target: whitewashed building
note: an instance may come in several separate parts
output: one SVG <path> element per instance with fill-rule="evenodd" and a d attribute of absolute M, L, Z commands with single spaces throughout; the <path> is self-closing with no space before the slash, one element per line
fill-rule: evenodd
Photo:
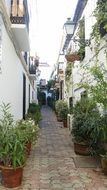
<path fill-rule="evenodd" d="M 78 1 L 74 16 L 72 20 L 75 24 L 74 32 L 71 36 L 70 40 L 67 39 L 67 34 L 62 48 L 62 50 L 66 56 L 67 52 L 69 51 L 69 54 L 76 53 L 80 52 L 81 42 L 85 42 L 85 45 L 81 60 L 77 58 L 76 59 L 72 61 L 67 61 L 65 58 L 65 61 L 66 67 L 69 62 L 72 62 L 73 65 L 71 74 L 70 78 L 68 82 L 69 84 L 69 89 L 67 93 L 66 81 L 65 83 L 64 90 L 64 99 L 66 99 L 70 104 L 70 100 L 74 105 L 84 94 L 86 89 L 80 88 L 78 84 L 82 81 L 92 82 L 92 76 L 83 68 L 90 67 L 96 64 L 96 62 L 100 65 L 104 65 L 107 70 L 107 28 L 105 23 L 107 23 L 107 18 L 101 22 L 100 18 L 96 18 L 93 11 L 97 8 L 97 13 L 99 13 L 99 16 L 102 16 L 102 10 L 98 10 L 103 8 L 99 4 L 103 3 L 103 7 L 105 2 L 105 7 L 107 8 L 107 4 L 106 0 L 103 1 L 99 0 L 78 0 Z M 93 27 L 95 31 L 96 29 L 96 24 L 100 24 L 97 27 L 98 31 L 98 35 L 95 33 L 96 31 L 93 32 Z M 81 29 L 79 29 L 80 25 L 81 21 L 82 23 Z M 107 13 L 107 10 L 103 10 Z M 104 28 L 104 23 L 105 25 L 106 28 Z M 83 31 L 83 35 L 82 37 L 82 33 Z"/>
<path fill-rule="evenodd" d="M 14 116 L 15 120 L 19 119 L 24 118 L 26 113 L 29 106 L 29 103 L 33 101 L 37 101 L 36 90 L 36 72 L 37 60 L 35 59 L 33 63 L 30 61 L 30 57 L 29 30 L 29 13 L 28 4 L 27 0 L 0 0 L 0 104 L 1 106 L 2 102 L 7 103 L 5 104 L 10 103 L 11 107 L 11 112 Z M 33 68 L 31 68 L 31 64 L 33 64 Z"/>

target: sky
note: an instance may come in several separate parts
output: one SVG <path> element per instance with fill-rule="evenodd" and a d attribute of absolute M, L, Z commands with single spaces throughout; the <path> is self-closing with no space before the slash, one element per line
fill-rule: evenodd
<path fill-rule="evenodd" d="M 53 66 L 57 61 L 58 56 L 62 37 L 63 33 L 63 26 L 69 16 L 72 20 L 76 6 L 78 0 L 30 0 L 31 8 L 31 17 L 30 32 L 31 50 L 32 54 L 34 54 L 38 55 L 40 59 L 39 58 L 39 63 L 46 62 L 51 66 L 49 67 L 40 67 L 41 73 L 41 74 L 40 78 L 49 80 L 50 75 L 52 71 Z"/>

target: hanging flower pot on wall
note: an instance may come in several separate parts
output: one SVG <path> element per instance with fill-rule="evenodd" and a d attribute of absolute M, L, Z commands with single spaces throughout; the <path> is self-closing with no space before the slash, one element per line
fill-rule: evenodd
<path fill-rule="evenodd" d="M 70 62 L 72 62 L 77 60 L 78 62 L 80 59 L 80 57 L 77 52 L 73 52 L 75 53 L 67 54 L 65 56 L 66 60 Z"/>

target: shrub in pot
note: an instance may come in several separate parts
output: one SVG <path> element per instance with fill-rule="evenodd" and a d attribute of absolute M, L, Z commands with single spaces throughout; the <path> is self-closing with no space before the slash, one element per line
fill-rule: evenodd
<path fill-rule="evenodd" d="M 19 134 L 21 131 L 21 137 L 22 135 L 21 139 L 22 137 L 22 142 L 24 142 L 26 146 L 25 145 L 27 153 L 30 154 L 31 146 L 32 144 L 36 143 L 38 136 L 39 129 L 37 124 L 36 126 L 35 123 L 32 119 L 28 118 L 30 119 L 25 120 L 21 120 L 17 122 L 17 127 L 16 125 L 17 133 L 19 130 Z"/>
<path fill-rule="evenodd" d="M 97 137 L 99 136 L 100 138 L 100 154 L 101 162 L 102 170 L 106 176 L 107 174 L 107 113 L 103 113 L 101 117 L 101 121 L 100 128 L 98 129 L 96 133 Z"/>
<path fill-rule="evenodd" d="M 30 118 L 35 121 L 35 125 L 36 123 L 37 125 L 41 118 L 40 107 L 40 106 L 35 103 L 30 103 L 29 106 L 28 112 L 26 116 L 26 119 L 29 119 Z"/>
<path fill-rule="evenodd" d="M 2 179 L 2 184 L 6 187 L 10 187 L 10 188 L 19 186 L 20 185 L 21 185 L 23 174 L 23 168 L 25 164 L 26 158 L 26 151 L 25 147 L 27 142 L 34 142 L 37 140 L 38 128 L 35 124 L 34 121 L 30 120 L 26 121 L 22 120 L 18 122 L 14 122 L 13 117 L 10 112 L 9 109 L 10 109 L 10 105 L 8 104 L 3 104 L 2 107 L 2 117 L 0 120 L 0 164 Z"/>
<path fill-rule="evenodd" d="M 74 149 L 76 148 L 75 152 L 79 154 L 83 154 L 85 155 L 89 154 L 90 150 L 91 150 L 90 147 L 95 145 L 96 146 L 98 141 L 98 139 L 96 139 L 97 141 L 93 141 L 93 137 L 95 134 L 95 130 L 98 126 L 100 121 L 100 114 L 95 103 L 92 98 L 91 98 L 85 97 L 87 98 L 81 98 L 81 100 L 76 103 L 73 109 L 73 114 L 72 129 L 71 134 L 72 132 L 74 143 Z M 79 144 L 81 149 L 79 151 L 77 143 L 78 144 Z M 94 142 L 94 144 L 92 143 Z"/>
<path fill-rule="evenodd" d="M 40 106 L 38 104 L 34 103 L 31 103 L 29 104 L 28 113 L 34 113 L 39 111 L 40 113 Z"/>
<path fill-rule="evenodd" d="M 104 66 L 105 65 L 100 64 L 100 62 L 98 62 L 88 70 L 92 76 L 92 77 L 94 80 L 94 86 L 93 83 L 84 82 L 80 84 L 81 87 L 86 89 L 86 91 L 90 94 L 100 107 L 102 111 L 101 122 L 100 120 L 99 125 L 95 125 L 98 127 L 94 127 L 94 128 L 91 134 L 91 138 L 93 139 L 93 144 L 94 144 L 99 141 L 100 142 L 99 147 L 101 147 L 100 151 L 102 151 L 104 147 L 107 142 L 107 84 L 106 75 L 107 71 Z M 95 152 L 96 152 L 96 147 L 94 148 Z M 101 154 L 103 154 L 103 152 L 98 152 Z"/>
<path fill-rule="evenodd" d="M 2 184 L 6 187 L 16 187 L 20 185 L 22 180 L 23 172 L 23 168 L 26 160 L 25 151 L 25 146 L 24 142 L 21 141 L 19 133 L 18 134 L 15 128 L 10 128 L 12 129 L 8 129 L 8 131 L 6 133 L 2 131 L 1 137 L 0 137 L 2 141 L 0 143 L 0 165 L 2 172 Z"/>
<path fill-rule="evenodd" d="M 90 135 L 91 139 L 90 146 L 91 144 L 91 155 L 95 155 L 100 156 L 101 154 L 105 154 L 105 153 L 107 149 L 107 115 L 103 114 L 102 112 L 99 118 L 98 116 L 95 120 L 95 123 L 93 127 L 92 128 Z"/>
<path fill-rule="evenodd" d="M 63 122 L 65 127 L 67 127 L 67 115 L 69 112 L 69 111 L 68 107 L 67 102 L 66 102 L 63 100 L 58 100 L 56 103 L 56 111 L 59 117 Z"/>
<path fill-rule="evenodd" d="M 105 153 L 107 150 L 107 113 L 102 113 L 101 120 L 100 128 L 98 129 L 97 136 L 99 135 L 102 148 Z"/>
<path fill-rule="evenodd" d="M 104 155 L 101 155 L 101 162 L 102 170 L 106 176 L 107 174 L 107 153 L 106 151 Z"/>
<path fill-rule="evenodd" d="M 6 187 L 16 187 L 20 185 L 22 180 L 23 172 L 23 167 L 25 163 L 26 158 L 25 155 L 25 145 L 23 141 L 22 143 L 22 137 L 21 133 L 17 132 L 15 123 L 13 121 L 13 116 L 10 114 L 9 109 L 10 108 L 9 104 L 3 104 L 2 107 L 2 117 L 0 120 L 0 164 L 2 179 L 2 184 Z"/>
<path fill-rule="evenodd" d="M 62 101 L 62 109 L 61 109 L 59 114 L 63 122 L 65 128 L 66 126 L 67 128 L 67 115 L 69 112 L 68 106 L 67 103 L 68 102 Z"/>
<path fill-rule="evenodd" d="M 60 112 L 62 108 L 62 100 L 57 100 L 55 104 L 55 109 L 57 117 L 58 122 L 59 121 L 62 121 L 62 118 L 60 116 Z"/>

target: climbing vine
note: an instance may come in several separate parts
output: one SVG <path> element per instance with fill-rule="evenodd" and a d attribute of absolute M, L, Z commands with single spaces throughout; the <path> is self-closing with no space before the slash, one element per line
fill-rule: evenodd
<path fill-rule="evenodd" d="M 71 62 L 67 62 L 67 65 L 65 71 L 65 81 L 69 81 L 71 76 L 72 72 L 73 63 Z"/>
<path fill-rule="evenodd" d="M 78 54 L 79 55 L 81 60 L 83 60 L 85 56 L 85 41 L 84 43 L 85 35 L 85 21 L 84 16 L 79 22 L 78 31 L 77 29 L 77 34 L 76 34 L 79 38 L 80 40 Z"/>
<path fill-rule="evenodd" d="M 90 84 L 87 80 L 87 82 L 81 82 L 81 84 L 78 84 L 82 87 L 85 88 L 85 89 L 88 93 L 89 94 L 93 97 L 93 100 L 100 104 L 102 104 L 105 111 L 107 108 L 107 71 L 104 67 L 102 64 L 102 66 L 98 65 L 94 65 L 94 66 L 90 68 L 90 73 L 93 79 L 93 83 Z"/>
<path fill-rule="evenodd" d="M 69 88 L 71 83 L 70 79 L 72 75 L 73 62 L 67 62 L 67 65 L 65 71 L 65 80 L 67 93 L 69 90 Z"/>
<path fill-rule="evenodd" d="M 93 15 L 96 19 L 96 23 L 94 24 L 93 29 L 91 34 L 91 38 L 95 40 L 96 48 L 96 53 L 98 53 L 100 42 L 101 37 L 103 37 L 107 32 L 107 0 L 98 0 L 97 3 L 97 5 L 94 11 L 93 10 Z"/>

